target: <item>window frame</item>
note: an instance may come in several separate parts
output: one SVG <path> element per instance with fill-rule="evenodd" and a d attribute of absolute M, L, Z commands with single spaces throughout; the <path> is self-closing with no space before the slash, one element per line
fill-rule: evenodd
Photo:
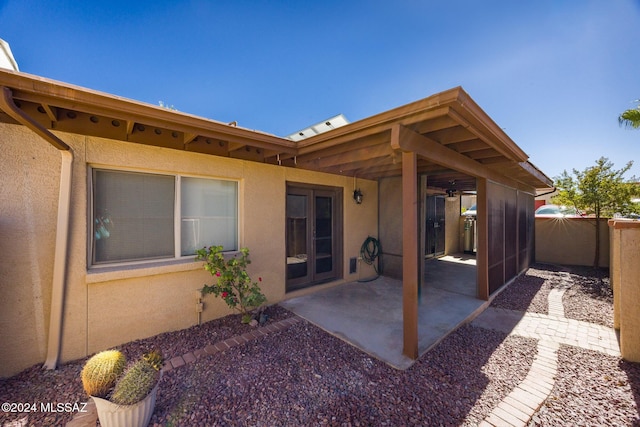
<path fill-rule="evenodd" d="M 107 269 L 136 266 L 146 267 L 152 264 L 162 264 L 181 263 L 195 260 L 195 255 L 181 255 L 182 193 L 182 178 L 192 178 L 216 181 L 233 182 L 235 186 L 235 195 L 236 227 L 235 234 L 236 248 L 224 251 L 231 253 L 237 252 L 241 246 L 241 204 L 240 200 L 241 180 L 237 179 L 203 175 L 144 170 L 133 168 L 125 168 L 97 165 L 90 165 L 88 173 L 88 180 L 87 243 L 87 261 L 88 269 Z M 173 229 L 174 235 L 173 256 L 130 260 L 95 262 L 94 256 L 95 240 L 93 227 L 94 221 L 94 203 L 95 199 L 94 188 L 95 171 L 101 171 L 144 174 L 157 176 L 174 177 L 174 193 L 173 202 L 174 224 Z"/>

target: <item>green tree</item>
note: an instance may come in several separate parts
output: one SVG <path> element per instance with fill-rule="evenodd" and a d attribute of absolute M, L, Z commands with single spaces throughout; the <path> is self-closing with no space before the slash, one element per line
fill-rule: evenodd
<path fill-rule="evenodd" d="M 555 177 L 555 185 L 560 193 L 552 199 L 554 203 L 573 206 L 586 214 L 595 216 L 595 242 L 594 267 L 599 267 L 600 253 L 600 218 L 612 217 L 616 214 L 626 215 L 638 211 L 638 206 L 632 202 L 632 198 L 640 192 L 634 176 L 627 180 L 624 176 L 634 164 L 631 160 L 626 166 L 619 170 L 615 170 L 612 162 L 608 158 L 602 157 L 596 161 L 596 166 L 587 167 L 584 171 L 573 170 L 573 175 L 568 174 L 566 170 L 559 177 Z"/>
<path fill-rule="evenodd" d="M 630 127 L 636 129 L 640 128 L 640 106 L 633 109 L 629 109 L 625 111 L 619 115 L 618 119 L 620 126 Z M 635 102 L 640 102 L 639 100 Z"/>

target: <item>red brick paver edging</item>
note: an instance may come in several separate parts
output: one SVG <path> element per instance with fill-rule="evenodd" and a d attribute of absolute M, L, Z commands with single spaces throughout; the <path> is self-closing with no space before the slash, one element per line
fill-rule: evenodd
<path fill-rule="evenodd" d="M 193 352 L 189 352 L 166 361 L 162 371 L 167 372 L 193 362 L 198 359 L 206 355 L 210 355 L 227 350 L 233 347 L 244 344 L 255 339 L 268 335 L 269 333 L 283 330 L 300 321 L 299 316 L 294 316 L 275 323 L 272 323 L 260 328 L 251 331 L 239 336 L 232 337 L 214 344 L 210 344 L 201 349 L 194 350 Z"/>

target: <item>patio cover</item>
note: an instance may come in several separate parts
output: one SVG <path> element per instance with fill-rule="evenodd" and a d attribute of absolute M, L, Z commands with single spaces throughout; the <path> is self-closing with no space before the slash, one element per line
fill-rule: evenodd
<path fill-rule="evenodd" d="M 420 285 L 420 246 L 419 207 L 420 203 L 418 175 L 427 175 L 427 187 L 444 192 L 454 186 L 457 191 L 475 190 L 477 194 L 478 270 L 477 274 L 479 297 L 485 300 L 489 299 L 487 184 L 492 181 L 536 196 L 536 189 L 552 187 L 552 181 L 528 161 L 528 157 L 469 96 L 462 88 L 458 87 L 299 142 L 296 160 L 297 167 L 364 178 L 375 179 L 393 176 L 402 176 L 402 211 L 403 343 L 403 354 L 414 359 L 418 357 L 418 289 Z"/>

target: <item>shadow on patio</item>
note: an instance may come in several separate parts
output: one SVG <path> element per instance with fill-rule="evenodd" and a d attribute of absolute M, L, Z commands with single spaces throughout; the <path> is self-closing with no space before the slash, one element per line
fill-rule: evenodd
<path fill-rule="evenodd" d="M 403 355 L 402 280 L 382 276 L 371 282 L 352 282 L 281 302 L 280 305 L 336 336 L 398 369 L 405 369 L 411 366 L 415 361 Z M 476 299 L 476 278 L 475 257 L 467 255 L 453 255 L 425 261 L 425 285 L 419 291 L 419 353 L 422 355 L 460 325 L 472 319 L 486 307 L 487 302 Z"/>

